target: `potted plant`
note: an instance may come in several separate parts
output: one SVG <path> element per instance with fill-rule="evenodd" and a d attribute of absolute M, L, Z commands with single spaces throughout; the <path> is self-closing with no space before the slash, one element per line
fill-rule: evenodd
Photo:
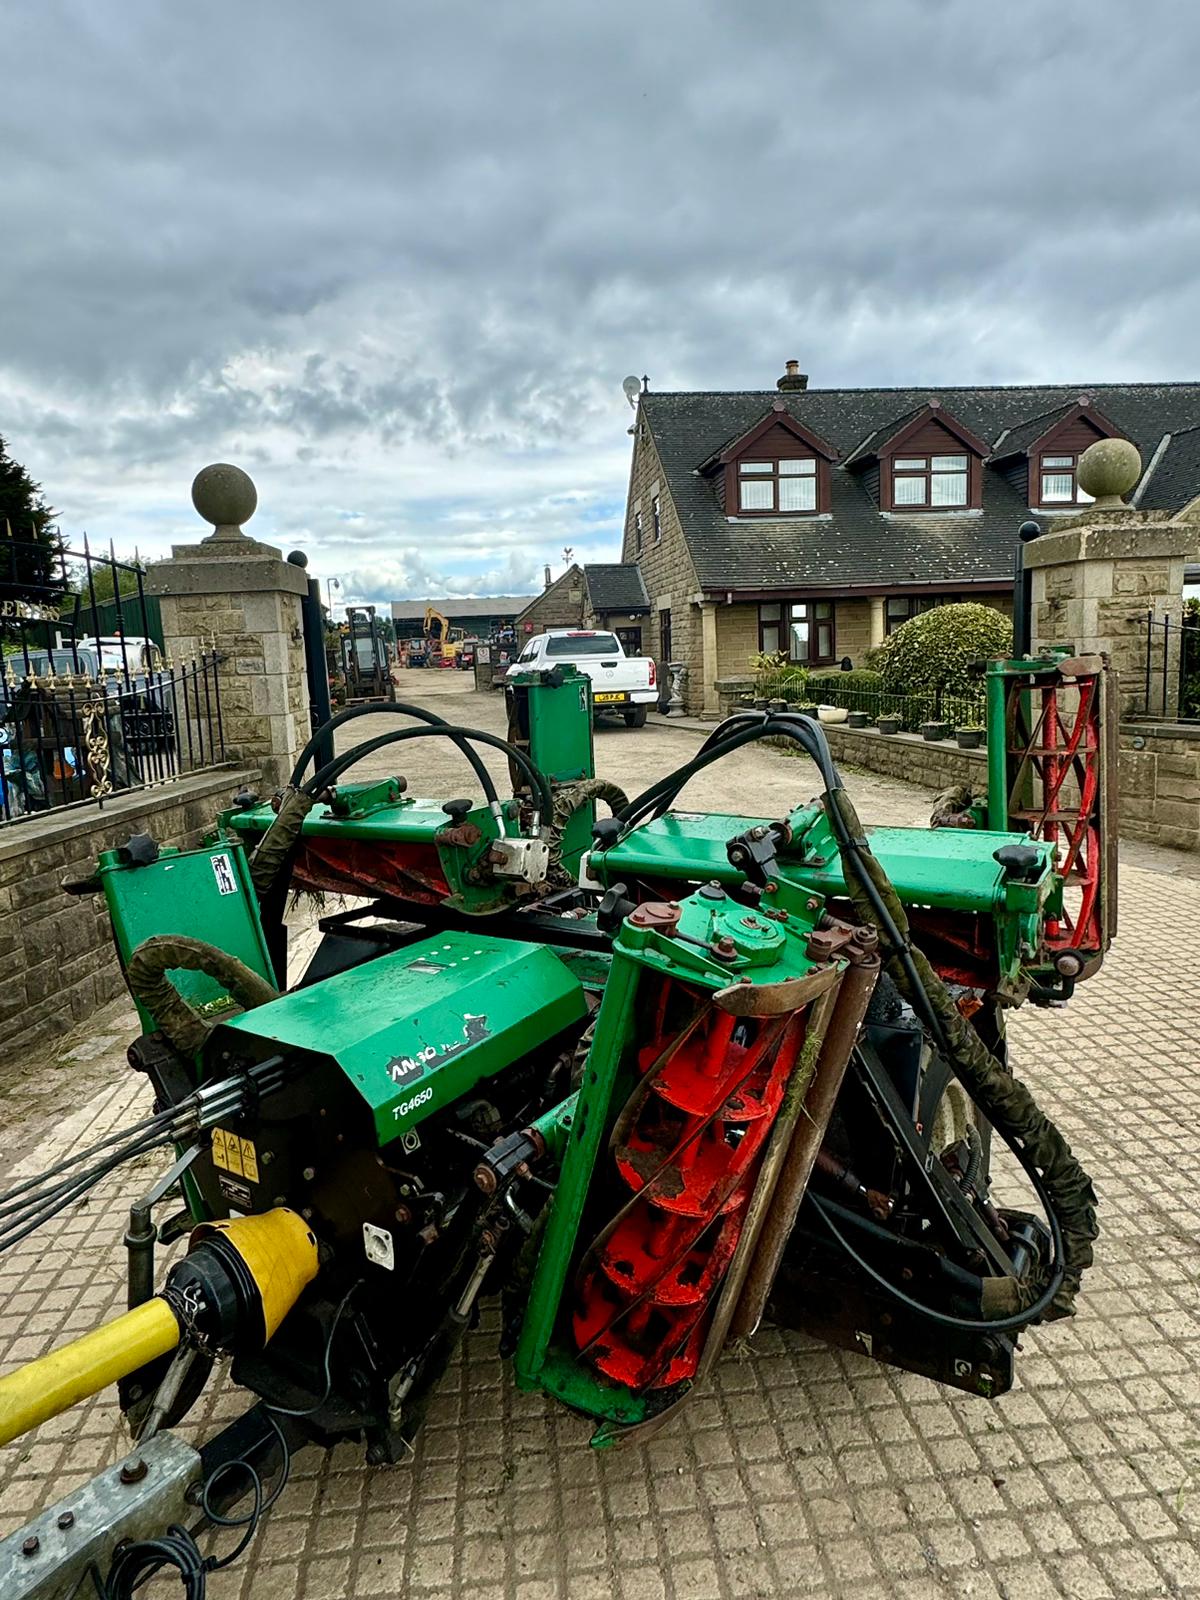
<path fill-rule="evenodd" d="M 930 721 L 921 724 L 920 730 L 925 742 L 936 742 L 948 738 L 950 731 L 950 724 L 940 721 Z"/>
<path fill-rule="evenodd" d="M 876 724 L 881 734 L 888 735 L 897 735 L 900 731 L 901 718 L 897 715 L 880 715 L 876 720 Z"/>
<path fill-rule="evenodd" d="M 753 701 L 753 708 L 759 711 L 766 711 L 770 703 L 766 697 L 756 697 Z"/>
<path fill-rule="evenodd" d="M 963 750 L 973 750 L 979 748 L 982 744 L 985 730 L 978 726 L 963 726 L 955 729 L 955 737 L 959 748 Z"/>
<path fill-rule="evenodd" d="M 848 715 L 848 724 L 850 728 L 863 729 L 869 727 L 871 719 L 868 712 L 860 711 L 850 711 Z"/>
<path fill-rule="evenodd" d="M 815 703 L 806 703 L 800 706 L 800 713 L 815 720 L 819 719 L 819 706 Z"/>

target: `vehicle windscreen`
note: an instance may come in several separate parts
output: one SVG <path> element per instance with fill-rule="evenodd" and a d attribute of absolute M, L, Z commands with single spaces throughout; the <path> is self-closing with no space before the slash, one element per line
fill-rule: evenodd
<path fill-rule="evenodd" d="M 569 659 L 580 657 L 600 655 L 618 655 L 621 649 L 615 635 L 605 633 L 548 637 L 546 645 L 546 656 Z"/>

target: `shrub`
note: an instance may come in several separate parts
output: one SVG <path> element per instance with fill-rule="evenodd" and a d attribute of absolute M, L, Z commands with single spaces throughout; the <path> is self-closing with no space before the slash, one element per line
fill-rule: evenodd
<path fill-rule="evenodd" d="M 819 696 L 825 688 L 835 690 L 879 690 L 883 688 L 882 674 L 874 670 L 863 668 L 849 671 L 833 669 L 808 673 L 808 687 Z"/>
<path fill-rule="evenodd" d="M 866 669 L 848 671 L 832 670 L 809 674 L 808 689 L 815 701 L 844 708 L 848 711 L 864 711 L 873 716 L 878 715 L 884 704 L 881 699 L 882 681 L 880 673 Z"/>
<path fill-rule="evenodd" d="M 944 691 L 954 694 L 968 694 L 978 689 L 978 677 L 968 670 L 972 662 L 1011 655 L 1013 640 L 1011 621 L 992 607 L 977 603 L 943 605 L 911 618 L 887 638 L 874 654 L 888 692 L 911 694 Z"/>
<path fill-rule="evenodd" d="M 809 675 L 805 668 L 792 665 L 772 665 L 770 656 L 757 658 L 760 664 L 756 673 L 755 691 L 757 695 L 796 701 L 803 699 L 807 694 Z"/>

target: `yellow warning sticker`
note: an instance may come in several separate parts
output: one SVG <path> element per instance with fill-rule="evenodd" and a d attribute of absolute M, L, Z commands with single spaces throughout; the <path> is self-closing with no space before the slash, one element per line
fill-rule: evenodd
<path fill-rule="evenodd" d="M 243 1177 L 252 1182 L 257 1182 L 259 1177 L 255 1146 L 251 1140 L 242 1137 L 240 1141 L 240 1155 Z"/>
<path fill-rule="evenodd" d="M 213 1163 L 219 1168 L 229 1173 L 256 1183 L 259 1181 L 259 1174 L 256 1148 L 252 1140 L 240 1137 L 232 1132 L 215 1127 L 211 1131 L 212 1140 L 211 1145 Z"/>

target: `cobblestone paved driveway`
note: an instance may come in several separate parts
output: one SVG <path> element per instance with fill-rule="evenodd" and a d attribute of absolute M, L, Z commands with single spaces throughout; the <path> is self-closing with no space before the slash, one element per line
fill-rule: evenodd
<path fill-rule="evenodd" d="M 1104 970 L 1063 1012 L 1022 1011 L 1011 1022 L 1015 1062 L 1091 1168 L 1100 1196 L 1103 1234 L 1076 1320 L 1027 1335 L 1015 1392 L 995 1403 L 970 1398 L 785 1332 L 767 1331 L 721 1365 L 715 1384 L 668 1434 L 641 1449 L 601 1457 L 588 1449 L 586 1424 L 514 1389 L 495 1357 L 495 1314 L 489 1311 L 440 1392 L 411 1464 L 368 1470 L 355 1449 L 300 1455 L 291 1483 L 241 1564 L 210 1579 L 212 1600 L 326 1600 L 346 1596 L 421 1596 L 431 1600 L 738 1600 L 738 1596 L 975 1597 L 979 1600 L 1200 1595 L 1200 1073 L 1200 883 L 1163 870 L 1124 869 L 1119 943 Z M 0 1261 L 0 1349 L 7 1367 L 82 1331 L 123 1306 L 120 1185 Z M 0 1452 L 0 1532 L 61 1495 L 123 1449 L 114 1396 L 105 1395 Z M 140 1081 L 117 1076 L 96 1096 L 80 1064 L 80 1111 L 22 1164 L 32 1172 L 69 1147 L 128 1121 L 146 1100 Z M 868 821 L 911 821 L 925 810 L 926 795 L 870 780 Z M 183 1430 L 201 1439 L 245 1403 L 216 1386 Z M 650 782 L 644 751 L 633 734 L 620 755 Z M 796 764 L 763 753 L 784 784 Z"/>

